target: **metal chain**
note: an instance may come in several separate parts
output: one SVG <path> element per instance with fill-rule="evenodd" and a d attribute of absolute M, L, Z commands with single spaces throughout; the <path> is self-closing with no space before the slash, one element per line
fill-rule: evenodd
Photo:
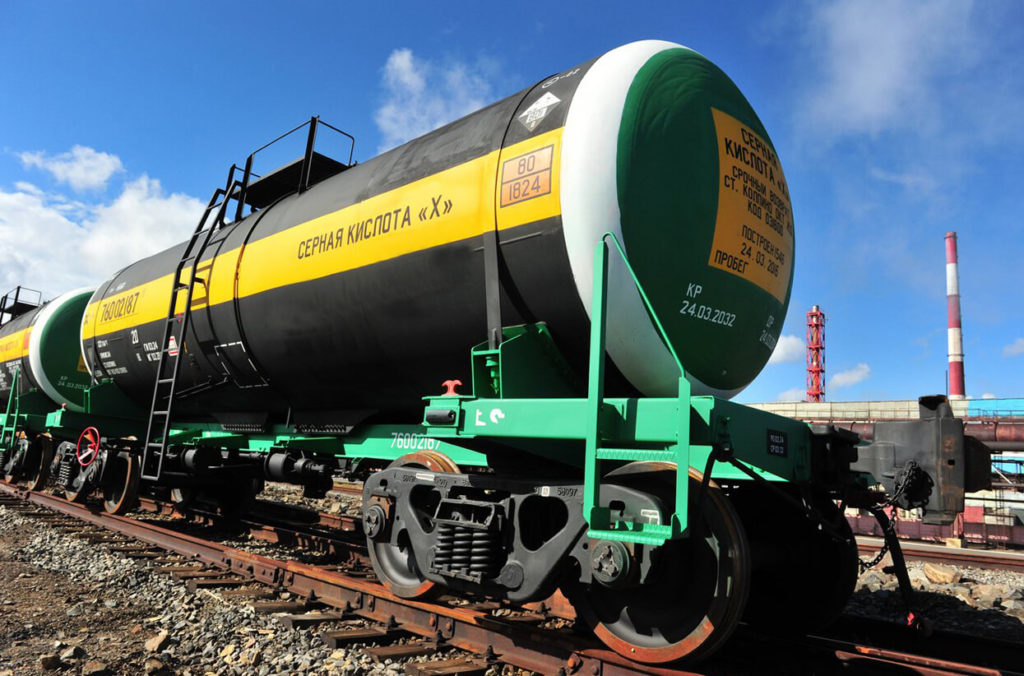
<path fill-rule="evenodd" d="M 892 497 L 886 503 L 893 506 L 896 500 L 903 496 L 910 488 L 916 484 L 921 476 L 925 474 L 923 469 L 913 460 L 909 460 L 894 480 L 894 489 Z M 920 505 L 908 502 L 908 507 L 915 507 Z"/>
<path fill-rule="evenodd" d="M 869 561 L 859 559 L 860 573 L 864 572 L 880 563 L 887 553 L 889 549 L 888 540 L 889 535 L 895 536 L 897 516 L 898 516 L 898 509 L 894 509 L 892 518 L 890 519 L 886 530 L 883 534 L 883 543 L 877 555 Z M 882 504 L 873 509 L 883 509 L 888 505 Z"/>
<path fill-rule="evenodd" d="M 898 518 L 898 509 L 896 503 L 916 480 L 919 474 L 923 471 L 915 461 L 909 460 L 894 479 L 894 489 L 892 495 L 885 501 L 876 506 L 872 510 L 888 507 L 894 507 L 893 513 L 886 530 L 883 534 L 883 543 L 877 555 L 869 561 L 859 560 L 861 574 L 882 561 L 889 549 L 888 536 L 896 537 L 896 525 Z"/>

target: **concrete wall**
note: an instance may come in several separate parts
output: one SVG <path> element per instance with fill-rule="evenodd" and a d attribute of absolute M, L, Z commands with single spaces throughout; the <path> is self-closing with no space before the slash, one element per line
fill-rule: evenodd
<path fill-rule="evenodd" d="M 893 400 L 888 401 L 838 402 L 809 403 L 805 402 L 781 402 L 748 404 L 753 407 L 787 417 L 811 421 L 867 421 L 889 419 L 919 419 L 919 408 L 917 400 Z M 958 418 L 969 414 L 970 404 L 976 401 L 983 401 L 994 406 L 1003 401 L 1020 401 L 1024 405 L 1024 400 L 959 400 L 950 402 L 954 413 Z"/>

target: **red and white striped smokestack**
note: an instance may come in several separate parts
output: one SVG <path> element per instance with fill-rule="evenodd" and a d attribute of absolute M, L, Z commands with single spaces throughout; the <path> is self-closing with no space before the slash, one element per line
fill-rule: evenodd
<path fill-rule="evenodd" d="M 946 260 L 947 301 L 948 311 L 948 351 L 949 399 L 963 399 L 965 395 L 961 315 L 958 273 L 957 236 L 955 232 L 947 232 L 945 236 Z"/>

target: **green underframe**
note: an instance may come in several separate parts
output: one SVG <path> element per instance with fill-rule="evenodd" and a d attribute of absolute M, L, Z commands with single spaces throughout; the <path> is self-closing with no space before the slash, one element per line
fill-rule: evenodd
<path fill-rule="evenodd" d="M 482 344 L 473 350 L 473 388 L 480 396 L 455 395 L 428 397 L 424 422 L 433 437 L 469 440 L 479 438 L 546 441 L 557 440 L 583 442 L 561 461 L 584 466 L 584 515 L 588 522 L 590 537 L 656 545 L 687 534 L 689 473 L 676 471 L 674 514 L 656 523 L 616 520 L 600 499 L 602 464 L 636 461 L 662 461 L 704 472 L 710 455 L 715 450 L 732 453 L 732 457 L 768 480 L 805 482 L 811 479 L 811 434 L 806 424 L 709 396 L 692 396 L 680 362 L 677 398 L 604 398 L 605 330 L 608 258 L 611 247 L 622 257 L 658 331 L 675 358 L 675 351 L 617 239 L 608 233 L 595 248 L 588 398 L 554 397 L 547 393 L 569 390 L 568 383 L 558 384 L 565 371 L 544 326 L 512 327 L 496 350 Z M 745 473 L 731 464 L 715 463 L 711 477 L 721 480 L 751 480 Z M 768 443 L 769 432 L 786 440 L 782 447 Z M 523 396 L 532 391 L 542 396 Z"/>

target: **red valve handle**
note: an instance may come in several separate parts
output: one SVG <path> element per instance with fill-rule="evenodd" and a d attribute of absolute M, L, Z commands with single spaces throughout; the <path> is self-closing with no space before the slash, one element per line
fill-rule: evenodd
<path fill-rule="evenodd" d="M 95 460 L 100 448 L 100 434 L 97 428 L 89 426 L 81 433 L 76 446 L 76 458 L 82 467 L 87 467 Z M 83 450 L 83 440 L 87 442 Z"/>

